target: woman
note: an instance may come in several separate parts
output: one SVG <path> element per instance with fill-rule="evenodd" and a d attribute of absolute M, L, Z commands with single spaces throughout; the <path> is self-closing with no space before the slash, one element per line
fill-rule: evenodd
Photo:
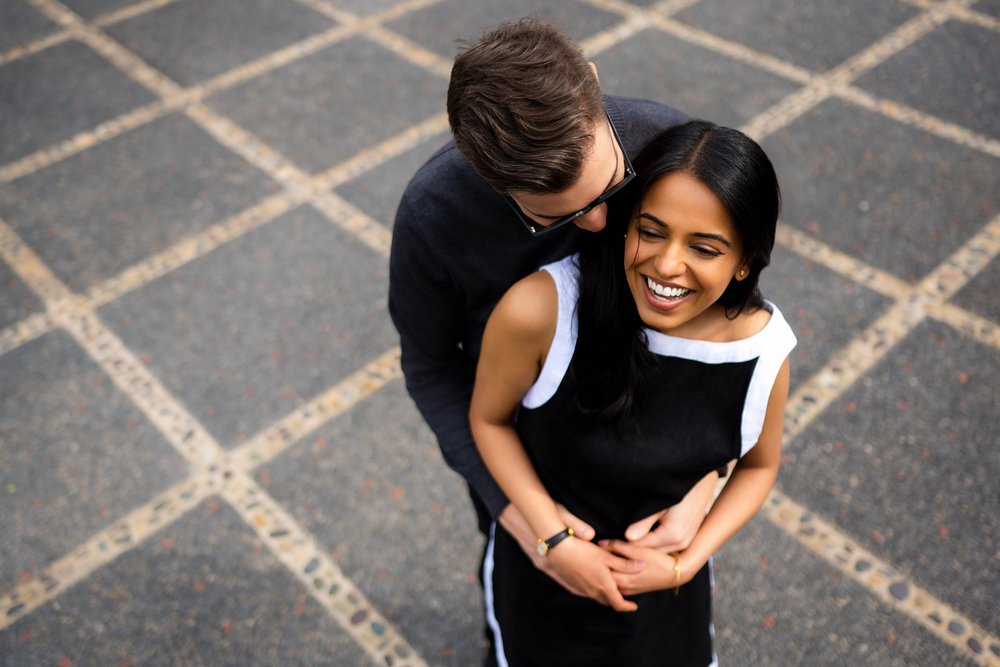
<path fill-rule="evenodd" d="M 517 283 L 499 303 L 486 328 L 470 412 L 473 434 L 490 472 L 539 537 L 539 551 L 582 597 L 572 595 L 538 572 L 505 531 L 495 526 L 485 572 L 487 605 L 500 665 L 713 665 L 709 561 L 713 553 L 758 511 L 776 480 L 794 336 L 775 306 L 763 300 L 756 284 L 773 246 L 780 194 L 772 165 L 758 145 L 740 132 L 695 120 L 658 135 L 636 160 L 637 178 L 621 198 L 626 206 L 609 212 L 607 229 L 591 237 L 580 254 L 549 266 Z M 664 553 L 622 540 L 624 528 L 657 508 L 675 504 L 700 478 L 735 458 L 739 461 L 691 544 L 681 553 Z M 578 538 L 560 521 L 557 502 L 597 529 L 595 543 Z"/>

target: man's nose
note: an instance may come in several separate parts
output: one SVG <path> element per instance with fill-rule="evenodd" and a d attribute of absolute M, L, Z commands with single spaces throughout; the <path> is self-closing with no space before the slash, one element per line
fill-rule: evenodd
<path fill-rule="evenodd" d="M 591 232 L 599 232 L 606 226 L 607 216 L 607 203 L 602 203 L 573 222 L 579 228 Z"/>

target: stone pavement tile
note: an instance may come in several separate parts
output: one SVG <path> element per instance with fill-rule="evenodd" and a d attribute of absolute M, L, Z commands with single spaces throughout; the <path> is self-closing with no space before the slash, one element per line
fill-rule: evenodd
<path fill-rule="evenodd" d="M 137 4 L 136 0 L 61 0 L 61 3 L 85 19 L 92 19 L 115 10 L 123 8 L 130 5 Z"/>
<path fill-rule="evenodd" d="M 607 93 L 649 99 L 666 103 L 695 118 L 705 118 L 724 125 L 737 127 L 799 88 L 797 84 L 653 29 L 648 29 L 597 55 L 594 60 L 598 67 L 602 88 Z"/>
<path fill-rule="evenodd" d="M 333 385 L 372 358 L 391 348 L 398 340 L 385 312 L 387 277 L 385 261 L 311 208 L 300 208 L 103 307 L 101 316 L 223 446 L 235 445 Z"/>
<path fill-rule="evenodd" d="M 779 483 L 783 491 L 850 533 L 863 546 L 912 577 L 914 582 L 990 631 L 997 632 L 996 595 L 996 555 L 1000 546 L 1000 516 L 996 511 L 996 500 L 1000 495 L 1000 455 L 996 400 L 997 379 L 1000 375 L 1000 352 L 968 339 L 941 323 L 924 321 L 810 427 L 785 447 L 786 462 Z"/>
<path fill-rule="evenodd" d="M 293 0 L 178 0 L 159 9 L 109 27 L 107 33 L 175 81 L 187 87 L 334 26 L 335 22 Z"/>
<path fill-rule="evenodd" d="M 974 3 L 970 9 L 992 16 L 996 18 L 1000 18 L 1000 0 L 979 0 L 979 2 Z"/>
<path fill-rule="evenodd" d="M 416 147 L 369 171 L 337 187 L 335 192 L 379 222 L 392 227 L 399 202 L 406 185 L 420 166 L 450 138 L 450 134 L 445 133 L 428 139 Z"/>
<path fill-rule="evenodd" d="M 341 10 L 361 17 L 370 15 L 385 11 L 399 4 L 399 0 L 327 0 L 327 4 Z"/>
<path fill-rule="evenodd" d="M 916 8 L 897 1 L 872 3 L 865 0 L 849 0 L 838 2 L 798 2 L 794 0 L 761 0 L 753 3 L 740 0 L 702 0 L 672 16 L 677 20 L 814 71 L 824 71 L 832 68 L 877 40 L 918 13 Z"/>
<path fill-rule="evenodd" d="M 51 21 L 24 0 L 6 0 L 0 4 L 0 53 L 52 33 L 59 29 L 58 25 Z"/>
<path fill-rule="evenodd" d="M 12 325 L 31 314 L 43 310 L 43 305 L 41 301 L 5 263 L 0 262 L 0 329 Z"/>
<path fill-rule="evenodd" d="M 815 373 L 832 361 L 831 355 L 843 348 L 850 340 L 874 321 L 892 304 L 892 300 L 778 245 L 773 252 L 771 265 L 761 273 L 761 289 L 765 297 L 777 305 L 795 333 L 798 343 L 792 354 L 791 392 Z"/>
<path fill-rule="evenodd" d="M 995 259 L 987 266 L 956 294 L 952 302 L 996 323 L 1000 323 L 1000 299 L 998 295 L 1000 291 L 1000 260 Z"/>
<path fill-rule="evenodd" d="M 212 667 L 348 665 L 366 665 L 371 661 L 274 557 L 230 508 L 211 498 L 140 545 L 99 570 L 50 603 L 0 633 L 0 654 L 8 665 L 71 665 L 78 667 L 105 665 L 187 665 Z"/>
<path fill-rule="evenodd" d="M 576 0 L 497 0 L 486 3 L 472 3 L 461 0 L 445 0 L 429 7 L 409 13 L 385 25 L 411 40 L 451 61 L 456 55 L 459 40 L 477 40 L 484 31 L 492 28 L 501 22 L 531 16 L 554 21 L 563 27 L 573 39 L 579 41 L 619 23 L 622 19 L 621 15 L 611 14 Z M 441 26 L 449 26 L 446 31 Z"/>
<path fill-rule="evenodd" d="M 479 665 L 486 647 L 481 639 L 484 622 L 481 591 L 476 578 L 483 544 L 464 482 L 443 464 L 435 439 L 420 418 L 399 379 L 258 469 L 256 478 L 331 553 L 343 571 L 431 665 Z"/>
<path fill-rule="evenodd" d="M 232 118 L 300 167 L 314 172 L 330 166 L 433 115 L 444 111 L 447 83 L 364 38 L 357 37 L 335 44 L 319 52 L 210 99 L 209 104 Z"/>
<path fill-rule="evenodd" d="M 958 21 L 948 21 L 854 82 L 857 86 L 886 98 L 902 102 L 917 109 L 991 137 L 1000 138 L 1000 70 L 996 65 L 1000 60 L 1000 34 L 996 31 Z"/>
<path fill-rule="evenodd" d="M 764 140 L 763 145 L 776 167 L 783 192 L 783 221 L 848 254 L 911 282 L 918 281 L 972 236 L 1000 209 L 1000 194 L 996 187 L 997 159 L 835 99 L 830 99 Z"/>
<path fill-rule="evenodd" d="M 0 123 L 0 165 L 48 146 L 155 99 L 153 95 L 118 71 L 100 56 L 81 43 L 70 41 L 0 66 Z"/>
<path fill-rule="evenodd" d="M 184 116 L 172 115 L 155 121 L 0 188 L 0 215 L 65 283 L 80 292 L 188 236 L 247 207 L 279 189 L 275 182 L 223 147 Z"/>
<path fill-rule="evenodd" d="M 717 654 L 721 665 L 840 667 L 846 665 L 875 665 L 882 667 L 942 666 L 971 667 L 975 664 L 907 616 L 894 612 L 867 590 L 797 544 L 791 537 L 764 519 L 756 519 L 724 546 L 714 560 L 717 586 L 714 615 Z"/>
<path fill-rule="evenodd" d="M 44 566 L 72 550 L 91 535 L 181 479 L 189 467 L 132 402 L 127 399 L 76 343 L 61 331 L 55 331 L 0 356 L 0 586 L 7 592 L 18 582 L 38 575 Z"/>

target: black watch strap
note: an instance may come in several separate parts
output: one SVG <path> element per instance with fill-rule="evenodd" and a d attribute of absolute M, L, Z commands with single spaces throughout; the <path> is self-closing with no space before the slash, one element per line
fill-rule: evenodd
<path fill-rule="evenodd" d="M 547 556 L 548 552 L 568 537 L 574 536 L 574 531 L 569 527 L 545 540 L 539 539 L 536 549 L 540 556 Z"/>

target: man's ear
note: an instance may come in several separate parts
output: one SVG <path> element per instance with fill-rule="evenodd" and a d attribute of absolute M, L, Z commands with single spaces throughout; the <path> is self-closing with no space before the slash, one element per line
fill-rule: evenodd
<path fill-rule="evenodd" d="M 599 74 L 596 65 L 592 61 L 588 61 L 588 63 L 599 83 Z"/>

